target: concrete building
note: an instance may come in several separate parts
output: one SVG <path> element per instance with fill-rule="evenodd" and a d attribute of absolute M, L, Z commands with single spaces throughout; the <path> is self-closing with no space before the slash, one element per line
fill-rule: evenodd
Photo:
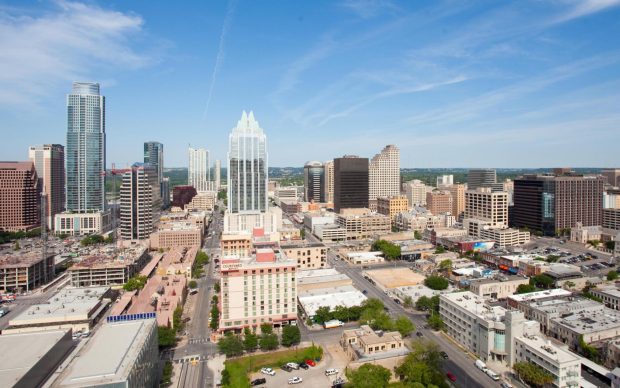
<path fill-rule="evenodd" d="M 325 170 L 323 164 L 317 161 L 306 162 L 304 166 L 304 200 L 308 202 L 314 202 L 321 203 L 325 202 Z"/>
<path fill-rule="evenodd" d="M 157 180 L 157 171 L 153 166 L 136 163 L 122 175 L 122 184 L 120 190 L 120 234 L 123 239 L 130 240 L 136 239 L 143 240 L 148 238 L 153 231 L 156 218 L 158 218 L 161 201 L 159 196 L 160 186 Z"/>
<path fill-rule="evenodd" d="M 162 143 L 153 141 L 149 141 L 144 143 L 144 155 L 143 162 L 153 167 L 157 176 L 157 181 L 160 186 L 162 182 L 164 177 L 163 171 L 164 169 L 164 148 Z M 160 196 L 164 196 L 162 192 L 160 192 Z"/>
<path fill-rule="evenodd" d="M 365 295 L 357 289 L 351 285 L 342 285 L 344 286 L 321 288 L 317 288 L 307 289 L 298 295 L 299 304 L 302 310 L 300 312 L 304 317 L 312 319 L 316 315 L 316 311 L 322 307 L 329 307 L 332 311 L 338 306 L 350 307 L 359 306 L 367 299 Z"/>
<path fill-rule="evenodd" d="M 369 209 L 360 208 L 352 209 L 348 208 L 342 210 L 336 217 L 336 223 L 347 230 L 347 240 L 355 240 L 371 238 L 378 235 L 390 233 L 391 229 L 391 221 L 389 217 L 381 214 L 371 213 Z"/>
<path fill-rule="evenodd" d="M 400 213 L 407 212 L 409 208 L 408 200 L 406 196 L 396 195 L 397 196 L 383 197 L 377 197 L 377 212 L 384 215 L 389 216 L 393 224 L 397 215 Z"/>
<path fill-rule="evenodd" d="M 64 369 L 52 385 L 53 388 L 102 387 L 153 387 L 159 384 L 159 360 L 157 327 L 155 319 L 139 319 L 106 323 L 99 329 L 72 360 L 70 364 Z"/>
<path fill-rule="evenodd" d="M 298 202 L 299 200 L 298 190 L 296 186 L 288 186 L 286 187 L 279 187 L 275 189 L 274 194 L 274 200 L 277 205 L 281 205 L 282 201 L 287 201 Z"/>
<path fill-rule="evenodd" d="M 191 201 L 187 204 L 186 209 L 190 211 L 196 210 L 203 211 L 213 211 L 217 200 L 217 191 L 204 191 L 206 192 L 201 192 L 194 196 Z"/>
<path fill-rule="evenodd" d="M 469 190 L 475 190 L 481 187 L 491 187 L 497 183 L 496 170 L 494 169 L 470 169 L 468 173 L 467 184 Z"/>
<path fill-rule="evenodd" d="M 0 348 L 6 350 L 0 353 L 0 380 L 3 386 L 19 388 L 41 387 L 63 360 L 67 357 L 74 345 L 70 330 L 54 330 L 34 333 L 14 334 L 4 334 L 0 336 Z"/>
<path fill-rule="evenodd" d="M 101 234 L 111 229 L 111 215 L 110 211 L 102 212 L 85 213 L 80 213 L 64 212 L 55 215 L 54 228 L 55 233 L 60 234 L 64 234 L 76 236 L 80 236 L 92 234 Z"/>
<path fill-rule="evenodd" d="M 394 357 L 396 352 L 400 355 L 405 355 L 409 353 L 404 341 L 400 333 L 396 331 L 378 333 L 372 330 L 370 326 L 366 325 L 362 325 L 361 327 L 356 329 L 344 330 L 340 342 L 345 352 L 351 361 L 360 360 L 371 361 L 381 357 L 381 355 L 387 355 Z"/>
<path fill-rule="evenodd" d="M 603 169 L 600 174 L 605 178 L 606 183 L 612 186 L 616 187 L 620 187 L 620 169 L 616 168 L 612 168 L 614 169 Z"/>
<path fill-rule="evenodd" d="M 551 290 L 538 291 L 529 293 L 512 295 L 507 297 L 507 306 L 513 309 L 517 309 L 523 312 L 525 312 L 526 307 L 525 306 L 532 302 L 539 302 L 556 299 L 564 299 L 572 295 L 572 292 L 564 289 L 549 289 Z M 526 314 L 525 314 L 527 318 L 531 314 Z"/>
<path fill-rule="evenodd" d="M 289 258 L 297 261 L 297 269 L 310 269 L 325 268 L 326 264 L 326 257 L 327 247 L 321 243 L 312 243 L 304 240 L 303 242 L 282 243 L 280 247 L 285 256 Z"/>
<path fill-rule="evenodd" d="M 446 191 L 434 190 L 426 194 L 426 207 L 432 214 L 436 215 L 442 213 L 447 213 L 451 212 L 453 207 L 451 194 Z"/>
<path fill-rule="evenodd" d="M 494 192 L 489 188 L 484 187 L 476 190 L 468 190 L 465 194 L 465 211 L 464 218 L 476 219 L 488 222 L 488 226 L 492 228 L 508 228 L 508 197 L 506 192 Z M 472 234 L 469 235 L 478 235 Z"/>
<path fill-rule="evenodd" d="M 433 290 L 429 288 L 422 284 L 407 286 L 402 286 L 391 289 L 391 292 L 403 302 L 409 297 L 414 305 L 422 296 L 429 298 L 439 295 L 448 291 L 443 291 Z"/>
<path fill-rule="evenodd" d="M 382 257 L 383 253 L 381 252 L 350 252 L 346 254 L 346 259 L 352 264 L 357 265 L 361 265 L 378 264 L 384 262 L 384 258 Z"/>
<path fill-rule="evenodd" d="M 315 226 L 320 225 L 331 224 L 335 223 L 335 215 L 332 213 L 318 214 L 320 213 L 304 213 L 303 223 L 304 227 L 305 227 L 314 232 Z"/>
<path fill-rule="evenodd" d="M 620 208 L 620 189 L 611 189 L 607 188 L 603 193 L 603 209 L 616 209 Z"/>
<path fill-rule="evenodd" d="M 451 212 L 457 219 L 461 219 L 463 217 L 465 210 L 465 196 L 466 188 L 464 184 L 454 184 L 447 186 L 441 186 L 440 189 L 446 191 L 450 193 L 452 198 L 452 208 Z"/>
<path fill-rule="evenodd" d="M 441 175 L 436 177 L 436 187 L 446 186 L 450 186 L 454 184 L 453 175 Z"/>
<path fill-rule="evenodd" d="M 311 269 L 299 271 L 297 275 L 298 289 L 298 295 L 301 296 L 307 291 L 317 289 L 327 289 L 353 285 L 352 279 L 333 268 L 325 268 L 323 269 Z"/>
<path fill-rule="evenodd" d="M 70 329 L 74 332 L 79 331 L 89 331 L 99 320 L 103 316 L 111 301 L 112 294 L 109 287 L 100 287 L 78 288 L 68 287 L 57 292 L 44 302 L 32 305 L 20 314 L 9 320 L 9 326 L 3 330 L 3 334 L 33 332 L 45 330 L 51 330 Z"/>
<path fill-rule="evenodd" d="M 175 221 L 158 224 L 158 229 L 150 235 L 150 247 L 153 249 L 168 249 L 176 247 L 198 247 L 202 246 L 204 228 L 191 221 Z"/>
<path fill-rule="evenodd" d="M 602 227 L 609 230 L 614 231 L 620 231 L 620 208 L 616 209 L 602 209 Z M 619 243 L 615 245 L 620 245 Z"/>
<path fill-rule="evenodd" d="M 479 238 L 491 240 L 495 242 L 495 247 L 500 248 L 523 245 L 530 241 L 530 232 L 520 230 L 511 228 L 503 229 L 487 228 L 483 228 L 479 230 Z"/>
<path fill-rule="evenodd" d="M 101 174 L 106 170 L 105 97 L 100 94 L 100 87 L 98 83 L 74 82 L 71 93 L 67 97 L 67 115 L 68 119 L 67 128 L 66 157 L 66 208 L 68 212 L 82 213 L 96 211 L 102 212 L 106 211 L 105 194 L 105 174 Z"/>
<path fill-rule="evenodd" d="M 214 172 L 215 190 L 218 191 L 221 189 L 221 164 L 220 160 L 216 160 L 214 166 Z"/>
<path fill-rule="evenodd" d="M 377 198 L 382 197 L 398 196 L 400 193 L 400 150 L 394 145 L 386 145 L 382 151 L 374 156 L 370 161 L 368 169 L 369 177 L 369 197 L 368 202 L 371 210 L 376 211 L 376 204 Z"/>
<path fill-rule="evenodd" d="M 603 232 L 601 225 L 594 226 L 590 226 L 584 227 L 580 221 L 575 226 L 571 228 L 570 233 L 570 241 L 579 242 L 577 243 L 585 244 L 589 241 L 594 240 L 600 240 Z"/>
<path fill-rule="evenodd" d="M 296 279 L 297 262 L 269 249 L 257 249 L 255 254 L 251 257 L 228 256 L 222 258 L 221 263 L 220 322 L 218 331 L 223 332 L 234 330 L 239 331 L 246 327 L 258 327 L 262 323 L 270 323 L 277 327 L 296 322 L 297 316 L 296 304 L 297 300 L 297 283 Z"/>
<path fill-rule="evenodd" d="M 107 286 L 110 285 L 121 285 L 125 283 L 142 269 L 150 259 L 147 249 L 143 246 L 138 246 L 124 249 L 117 254 L 113 254 L 100 253 L 87 256 L 82 258 L 67 270 L 71 279 L 71 285 L 75 287 Z"/>
<path fill-rule="evenodd" d="M 394 226 L 402 231 L 410 230 L 423 232 L 428 229 L 432 230 L 436 228 L 448 228 L 453 226 L 456 221 L 455 217 L 450 213 L 443 213 L 434 215 L 425 208 L 421 207 L 415 207 L 407 212 L 402 212 L 396 215 L 394 222 Z"/>
<path fill-rule="evenodd" d="M 585 176 L 572 173 L 564 173 L 560 175 L 526 175 L 514 180 L 514 204 L 512 212 L 512 218 L 513 226 L 521 228 L 527 227 L 532 231 L 537 231 L 547 235 L 555 235 L 558 231 L 573 228 L 579 221 L 584 226 L 592 226 L 601 225 L 602 205 L 602 198 L 604 178 L 600 176 Z"/>
<path fill-rule="evenodd" d="M 33 162 L 0 162 L 0 231 L 24 231 L 33 229 L 39 226 L 40 222 L 40 201 L 41 185 Z"/>
<path fill-rule="evenodd" d="M 45 144 L 47 145 L 33 146 L 29 148 L 29 160 L 34 163 L 42 193 L 46 198 L 46 224 L 49 229 L 53 229 L 55 215 L 65 210 L 65 161 L 64 146 L 57 144 Z"/>
<path fill-rule="evenodd" d="M 405 193 L 407 197 L 410 206 L 425 206 L 427 198 L 427 193 L 434 189 L 430 186 L 425 185 L 422 181 L 418 180 L 413 180 L 403 184 Z"/>
<path fill-rule="evenodd" d="M 175 186 L 173 190 L 173 196 L 172 207 L 178 207 L 184 209 L 186 205 L 190 203 L 193 197 L 197 195 L 196 189 L 192 186 Z"/>
<path fill-rule="evenodd" d="M 224 234 L 237 234 L 245 232 L 250 232 L 255 228 L 263 228 L 265 234 L 277 233 L 282 226 L 282 210 L 277 207 L 270 207 L 264 212 L 244 212 L 236 213 L 226 212 L 224 216 Z"/>
<path fill-rule="evenodd" d="M 347 238 L 347 229 L 336 224 L 321 224 L 314 227 L 314 235 L 323 242 L 332 242 L 345 241 Z"/>
<path fill-rule="evenodd" d="M 599 287 L 591 289 L 590 292 L 593 295 L 600 298 L 606 307 L 616 310 L 620 310 L 620 291 L 617 287 L 613 286 L 607 287 Z"/>
<path fill-rule="evenodd" d="M 529 285 L 529 279 L 519 276 L 501 276 L 500 278 L 482 279 L 472 279 L 470 282 L 470 291 L 479 296 L 498 300 L 501 299 L 505 299 L 509 296 L 513 295 L 516 292 L 519 285 Z"/>
<path fill-rule="evenodd" d="M 355 156 L 345 156 L 343 157 L 334 159 L 334 209 L 337 214 L 343 209 L 354 208 L 369 208 L 369 168 L 368 159 Z"/>
<path fill-rule="evenodd" d="M 580 337 L 588 344 L 620 338 L 620 312 L 606 307 L 597 303 L 599 305 L 573 310 L 572 314 L 558 316 L 551 319 L 548 331 L 549 335 L 569 345 L 570 349 L 579 349 Z"/>
<path fill-rule="evenodd" d="M 229 234 L 224 234 L 221 236 L 220 245 L 222 251 L 221 254 L 223 256 L 231 256 L 236 255 L 240 257 L 246 257 L 250 256 L 252 248 L 252 235 L 248 233 L 235 234 L 237 235 Z"/>
<path fill-rule="evenodd" d="M 324 192 L 325 190 L 325 201 L 333 206 L 334 200 L 334 162 L 335 161 L 331 160 L 324 163 L 325 185 Z"/>
<path fill-rule="evenodd" d="M 30 291 L 52 280 L 55 275 L 54 254 L 50 254 L 45 260 L 39 249 L 30 251 L 23 250 L 0 254 L 0 288 L 3 292 L 14 291 L 19 292 Z"/>
<path fill-rule="evenodd" d="M 188 147 L 188 185 L 194 187 L 197 192 L 207 191 L 211 191 L 215 190 L 213 181 L 211 180 L 210 169 L 210 158 L 209 151 L 205 149 Z"/>

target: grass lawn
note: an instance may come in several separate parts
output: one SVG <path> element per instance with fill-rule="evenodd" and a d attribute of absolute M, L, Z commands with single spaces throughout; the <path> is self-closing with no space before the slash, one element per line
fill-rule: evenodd
<path fill-rule="evenodd" d="M 223 386 L 228 387 L 242 388 L 250 387 L 250 382 L 248 377 L 249 373 L 257 371 L 263 367 L 271 367 L 275 369 L 289 362 L 301 362 L 307 359 L 314 359 L 322 357 L 323 349 L 317 346 L 312 347 L 293 349 L 243 357 L 226 361 L 224 374 L 228 374 L 228 382 Z M 222 382 L 226 382 L 224 378 Z"/>

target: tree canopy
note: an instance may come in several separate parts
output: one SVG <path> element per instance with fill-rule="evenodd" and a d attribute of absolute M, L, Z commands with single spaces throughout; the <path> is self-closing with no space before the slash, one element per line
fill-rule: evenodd
<path fill-rule="evenodd" d="M 397 374 L 403 377 L 403 382 L 408 386 L 417 386 L 414 384 L 420 384 L 425 387 L 432 385 L 439 387 L 447 387 L 441 368 L 443 360 L 440 354 L 438 346 L 433 342 L 419 339 L 411 342 L 411 351 L 407 356 L 401 365 L 396 368 Z"/>
<path fill-rule="evenodd" d="M 393 326 L 395 330 L 396 330 L 404 337 L 408 336 L 410 334 L 416 329 L 415 326 L 410 319 L 405 316 L 400 315 L 394 322 Z"/>
<path fill-rule="evenodd" d="M 400 246 L 394 244 L 388 241 L 384 240 L 376 240 L 372 245 L 371 249 L 374 251 L 382 251 L 384 255 L 386 260 L 395 260 L 400 259 L 401 255 L 401 250 Z"/>
<path fill-rule="evenodd" d="M 388 386 L 391 375 L 391 372 L 386 368 L 379 365 L 369 364 L 364 364 L 359 368 L 348 373 L 349 380 L 353 388 L 384 388 Z"/>
<path fill-rule="evenodd" d="M 517 288 L 516 292 L 514 293 L 519 294 L 529 293 L 537 291 L 537 289 L 534 285 L 528 284 L 520 284 Z"/>
<path fill-rule="evenodd" d="M 434 290 L 443 290 L 447 288 L 448 288 L 449 283 L 448 279 L 444 278 L 445 277 L 435 275 L 431 275 L 425 279 L 424 284 L 428 287 Z"/>
<path fill-rule="evenodd" d="M 530 284 L 535 286 L 541 288 L 547 289 L 553 286 L 554 280 L 550 276 L 543 273 L 543 274 L 538 275 L 530 278 Z"/>
<path fill-rule="evenodd" d="M 607 279 L 608 281 L 612 281 L 618 279 L 619 275 L 617 271 L 613 270 L 610 270 L 607 274 Z"/>
<path fill-rule="evenodd" d="M 291 346 L 299 343 L 301 339 L 301 334 L 298 326 L 288 325 L 283 327 L 282 333 L 281 344 L 286 347 L 290 347 Z"/>
<path fill-rule="evenodd" d="M 225 336 L 218 341 L 218 348 L 219 352 L 224 354 L 228 357 L 238 356 L 243 354 L 244 346 L 243 342 L 240 337 L 240 336 L 232 334 L 230 331 Z"/>
<path fill-rule="evenodd" d="M 262 351 L 274 350 L 278 348 L 279 344 L 278 338 L 276 334 L 263 334 L 260 336 L 259 345 Z"/>
<path fill-rule="evenodd" d="M 542 387 L 552 383 L 555 377 L 540 367 L 535 364 L 526 362 L 518 362 L 513 365 L 514 370 L 525 382 L 534 387 Z"/>

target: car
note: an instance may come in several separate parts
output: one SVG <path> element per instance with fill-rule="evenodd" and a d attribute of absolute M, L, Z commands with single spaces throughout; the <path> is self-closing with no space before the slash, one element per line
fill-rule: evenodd
<path fill-rule="evenodd" d="M 303 362 L 299 364 L 299 367 L 305 370 L 309 369 L 309 365 L 308 365 L 304 362 Z"/>
<path fill-rule="evenodd" d="M 325 370 L 325 375 L 328 376 L 338 374 L 338 369 L 332 368 Z"/>
<path fill-rule="evenodd" d="M 422 333 L 418 331 L 417 333 L 416 331 L 416 336 L 421 337 L 424 335 Z"/>
<path fill-rule="evenodd" d="M 513 388 L 513 387 L 510 383 L 506 382 L 502 382 L 501 385 L 502 388 Z"/>
<path fill-rule="evenodd" d="M 389 308 L 384 306 L 383 308 L 385 312 L 389 312 Z"/>
<path fill-rule="evenodd" d="M 395 303 L 400 304 L 401 304 L 400 300 L 396 298 L 393 299 Z"/>
<path fill-rule="evenodd" d="M 292 369 L 298 370 L 300 366 L 299 365 L 299 364 L 292 362 L 290 362 L 285 365 Z"/>
<path fill-rule="evenodd" d="M 266 379 L 264 378 L 259 378 L 252 381 L 251 381 L 250 385 L 252 386 L 256 386 L 261 385 L 266 383 Z"/>
<path fill-rule="evenodd" d="M 305 359 L 305 364 L 309 365 L 310 366 L 315 367 L 316 365 L 315 361 L 311 360 L 312 359 L 307 359 L 306 361 Z"/>
<path fill-rule="evenodd" d="M 451 372 L 447 372 L 446 376 L 449 377 L 447 378 L 454 382 L 457 380 L 455 374 L 454 376 Z"/>
<path fill-rule="evenodd" d="M 282 364 L 281 369 L 285 371 L 290 372 L 294 369 L 292 368 L 287 365 L 283 365 Z"/>
<path fill-rule="evenodd" d="M 268 375 L 273 376 L 275 375 L 275 371 L 271 368 L 267 368 L 267 367 L 265 368 L 261 368 L 260 373 Z"/>
<path fill-rule="evenodd" d="M 362 292 L 365 296 L 367 294 L 367 290 L 364 289 Z"/>
<path fill-rule="evenodd" d="M 449 358 L 448 354 L 444 351 L 441 351 L 440 354 L 443 357 L 441 358 L 447 359 Z"/>
<path fill-rule="evenodd" d="M 292 378 L 291 378 L 288 380 L 288 384 L 298 384 L 302 382 L 304 380 L 300 377 L 296 376 Z"/>

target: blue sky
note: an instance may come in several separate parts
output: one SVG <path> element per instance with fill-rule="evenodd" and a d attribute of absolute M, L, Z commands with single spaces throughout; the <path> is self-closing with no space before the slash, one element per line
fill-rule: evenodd
<path fill-rule="evenodd" d="M 368 0 L 267 2 L 246 0 L 181 2 L 140 0 L 97 2 L 45 1 L 0 2 L 0 160 L 25 160 L 29 144 L 65 143 L 66 117 L 65 98 L 74 80 L 99 81 L 107 101 L 107 163 L 122 167 L 142 159 L 142 142 L 153 139 L 165 144 L 166 166 L 186 166 L 186 145 L 208 148 L 216 158 L 225 159 L 229 132 L 244 110 L 252 110 L 267 134 L 271 166 L 301 166 L 306 160 L 327 160 L 347 153 L 371 157 L 388 143 L 400 146 L 402 167 L 620 167 L 620 0 L 424 1 L 397 2 Z"/>

